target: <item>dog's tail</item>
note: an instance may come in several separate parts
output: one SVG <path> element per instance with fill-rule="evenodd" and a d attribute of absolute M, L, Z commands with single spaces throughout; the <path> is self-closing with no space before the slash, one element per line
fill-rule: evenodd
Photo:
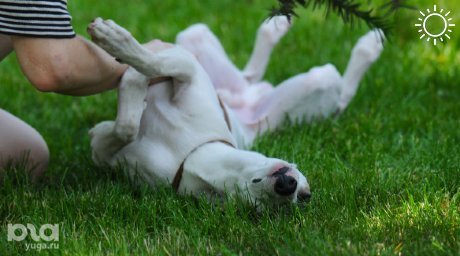
<path fill-rule="evenodd" d="M 364 74 L 369 68 L 379 57 L 383 49 L 383 44 L 385 37 L 383 33 L 380 29 L 376 29 L 369 32 L 360 38 L 354 47 L 348 64 L 343 76 L 343 80 L 344 82 L 341 95 L 340 107 L 341 111 L 345 109 L 357 91 L 359 84 Z"/>

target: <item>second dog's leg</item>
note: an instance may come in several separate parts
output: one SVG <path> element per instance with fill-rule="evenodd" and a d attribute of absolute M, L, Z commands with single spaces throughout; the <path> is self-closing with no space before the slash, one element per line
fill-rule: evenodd
<path fill-rule="evenodd" d="M 279 41 L 284 34 L 288 31 L 291 25 L 288 20 L 285 16 L 277 16 L 263 22 L 258 30 L 255 45 L 253 51 L 249 60 L 243 72 L 244 76 L 250 84 L 258 83 L 263 77 L 272 51 L 275 46 Z"/>

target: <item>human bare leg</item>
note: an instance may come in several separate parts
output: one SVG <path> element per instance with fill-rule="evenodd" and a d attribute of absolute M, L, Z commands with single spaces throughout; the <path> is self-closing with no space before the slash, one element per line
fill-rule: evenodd
<path fill-rule="evenodd" d="M 9 164 L 16 165 L 24 164 L 31 177 L 33 180 L 41 176 L 45 171 L 48 165 L 49 159 L 49 151 L 45 141 L 37 131 L 21 120 L 9 113 L 1 109 L 0 110 L 0 174 Z"/>

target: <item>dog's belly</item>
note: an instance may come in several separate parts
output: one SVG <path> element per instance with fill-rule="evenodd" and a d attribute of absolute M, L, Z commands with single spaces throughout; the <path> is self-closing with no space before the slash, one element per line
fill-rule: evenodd
<path fill-rule="evenodd" d="M 175 159 L 174 152 L 160 144 L 156 144 L 147 139 L 138 139 L 127 145 L 117 153 L 114 159 L 115 160 L 113 164 L 122 163 L 127 165 L 131 178 L 137 181 L 137 179 L 147 182 L 149 185 L 154 186 L 159 183 L 166 183 L 171 182 L 175 174 L 172 170 L 175 168 L 174 161 Z"/>
<path fill-rule="evenodd" d="M 138 139 L 127 146 L 119 153 L 131 163 L 131 165 L 135 164 L 151 175 L 144 175 L 147 182 L 159 178 L 162 182 L 167 180 L 171 182 L 182 161 L 197 147 L 207 142 L 215 140 L 224 140 L 233 143 L 233 138 L 226 124 L 223 113 L 214 90 L 209 83 L 197 81 L 191 85 L 178 85 L 171 82 L 166 82 L 150 87 L 147 97 L 147 105 L 143 113 Z"/>

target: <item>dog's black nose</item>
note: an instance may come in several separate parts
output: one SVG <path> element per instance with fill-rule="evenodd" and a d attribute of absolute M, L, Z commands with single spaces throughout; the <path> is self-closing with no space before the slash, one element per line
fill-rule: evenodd
<path fill-rule="evenodd" d="M 301 202 L 306 202 L 310 201 L 311 197 L 311 192 L 307 191 L 309 192 L 304 191 L 300 191 L 297 196 L 297 197 L 300 203 Z"/>
<path fill-rule="evenodd" d="M 275 183 L 275 192 L 280 195 L 283 196 L 287 196 L 292 195 L 295 191 L 297 187 L 297 182 L 295 178 L 282 174 L 284 175 L 276 175 L 277 179 Z"/>

